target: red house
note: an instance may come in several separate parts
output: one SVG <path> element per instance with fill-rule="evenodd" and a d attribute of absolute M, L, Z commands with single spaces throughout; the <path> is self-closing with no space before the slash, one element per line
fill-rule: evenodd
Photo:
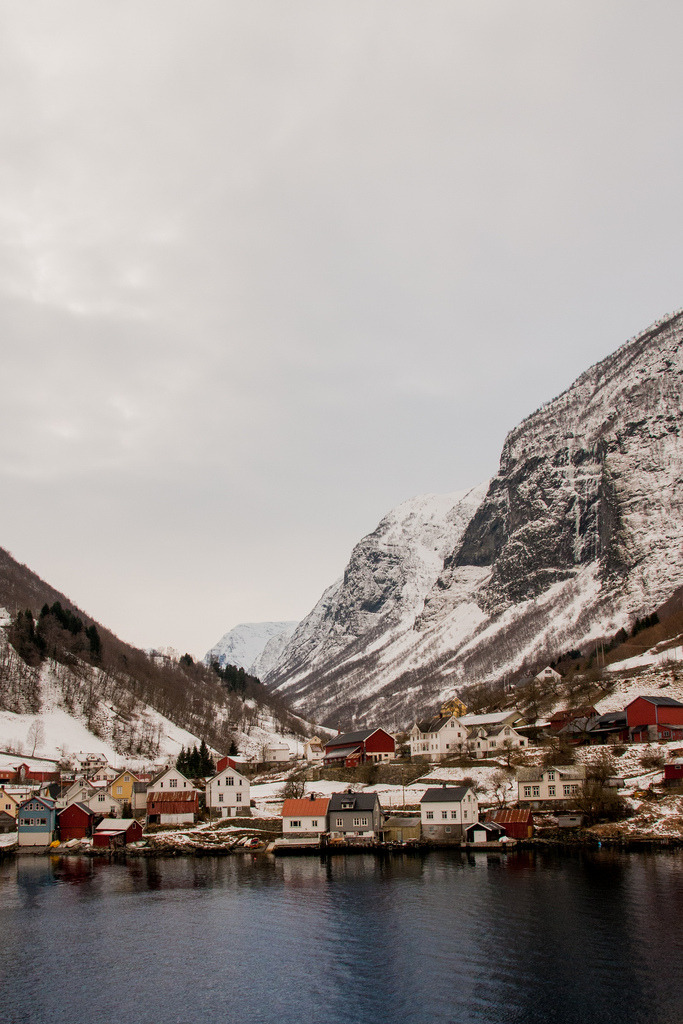
<path fill-rule="evenodd" d="M 645 742 L 655 740 L 676 740 L 683 739 L 683 703 L 670 697 L 658 696 L 639 696 L 626 706 L 626 712 L 630 738 L 634 742 Z"/>
<path fill-rule="evenodd" d="M 395 756 L 395 740 L 391 735 L 381 728 L 375 728 L 352 733 L 340 734 L 328 741 L 325 745 L 324 764 L 343 764 L 347 767 L 353 767 L 361 763 L 392 760 Z"/>
<path fill-rule="evenodd" d="M 113 848 L 120 847 L 141 840 L 143 832 L 143 825 L 135 819 L 111 818 L 104 818 L 96 828 L 93 834 L 93 846 L 100 848 Z"/>
<path fill-rule="evenodd" d="M 216 774 L 221 773 L 225 768 L 229 767 L 237 771 L 241 771 L 244 767 L 244 765 L 240 765 L 230 757 L 224 756 L 217 761 L 216 766 Z"/>
<path fill-rule="evenodd" d="M 591 719 L 598 716 L 597 710 L 592 706 L 583 706 L 573 709 L 565 709 L 555 712 L 549 720 L 549 724 L 551 731 L 558 732 L 575 721 L 582 719 Z"/>
<path fill-rule="evenodd" d="M 534 826 L 533 815 L 529 809 L 509 808 L 504 808 L 488 814 L 486 820 L 502 826 L 507 837 L 519 840 L 524 840 L 533 836 Z"/>
<path fill-rule="evenodd" d="M 86 805 L 76 802 L 59 812 L 57 816 L 60 840 L 64 842 L 74 839 L 82 839 L 92 835 L 95 822 L 99 816 Z"/>
<path fill-rule="evenodd" d="M 678 786 L 683 785 L 683 758 L 679 757 L 664 765 L 664 785 L 669 786 Z"/>

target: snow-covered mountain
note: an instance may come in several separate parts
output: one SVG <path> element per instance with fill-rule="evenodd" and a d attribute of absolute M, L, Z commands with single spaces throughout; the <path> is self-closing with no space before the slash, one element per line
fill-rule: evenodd
<path fill-rule="evenodd" d="M 258 676 L 257 668 L 267 671 L 275 662 L 286 642 L 292 634 L 298 623 L 293 621 L 275 622 L 243 623 L 236 626 L 226 633 L 222 637 L 204 656 L 204 662 L 208 665 L 215 661 L 222 667 L 228 663 Z M 268 647 L 269 653 L 265 654 Z"/>
<path fill-rule="evenodd" d="M 332 585 L 295 632 L 266 681 L 286 695 L 300 712 L 346 723 L 373 720 L 408 722 L 417 710 L 469 683 L 492 681 L 520 668 L 613 632 L 665 601 L 683 582 L 683 311 L 663 319 L 580 376 L 569 389 L 512 429 L 504 444 L 498 474 L 486 488 L 437 502 L 432 495 L 403 504 L 356 546 L 342 580 Z"/>

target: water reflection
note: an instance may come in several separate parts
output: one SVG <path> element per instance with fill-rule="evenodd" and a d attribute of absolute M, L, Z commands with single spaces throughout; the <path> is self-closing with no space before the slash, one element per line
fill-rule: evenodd
<path fill-rule="evenodd" d="M 110 860 L 106 859 L 22 856 L 0 867 L 0 977 L 4 976 L 2 1020 L 32 1024 L 191 1022 L 198 1024 L 234 1019 L 242 1024 L 298 1024 L 310 1017 L 321 1024 L 365 1024 L 408 1019 L 415 1024 L 590 1022 L 594 1024 L 679 1024 L 682 1019 L 679 922 L 683 908 L 683 857 L 679 855 L 622 855 L 606 851 L 559 857 L 522 852 L 505 856 L 485 851 L 421 856 L 243 857 Z"/>

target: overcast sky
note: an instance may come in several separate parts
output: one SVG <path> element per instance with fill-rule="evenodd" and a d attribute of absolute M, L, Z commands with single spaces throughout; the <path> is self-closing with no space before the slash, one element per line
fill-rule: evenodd
<path fill-rule="evenodd" d="M 0 314 L 2 357 L 0 417 L 0 544 L 105 624 L 136 645 L 170 645 L 198 656 L 239 621 L 301 618 L 343 569 L 352 546 L 393 506 L 416 493 L 452 491 L 473 485 L 495 473 L 505 433 L 589 366 L 658 317 L 683 305 L 683 61 L 683 5 L 677 0 L 560 2 L 397 0 L 269 0 L 0 2 Z"/>

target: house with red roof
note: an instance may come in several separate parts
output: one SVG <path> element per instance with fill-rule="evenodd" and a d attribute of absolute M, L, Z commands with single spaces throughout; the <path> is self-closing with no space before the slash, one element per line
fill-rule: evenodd
<path fill-rule="evenodd" d="M 285 799 L 282 809 L 283 837 L 288 838 L 302 837 L 311 838 L 318 838 L 328 831 L 328 816 L 329 798 L 320 798 L 312 794 L 308 797 L 297 799 Z"/>

